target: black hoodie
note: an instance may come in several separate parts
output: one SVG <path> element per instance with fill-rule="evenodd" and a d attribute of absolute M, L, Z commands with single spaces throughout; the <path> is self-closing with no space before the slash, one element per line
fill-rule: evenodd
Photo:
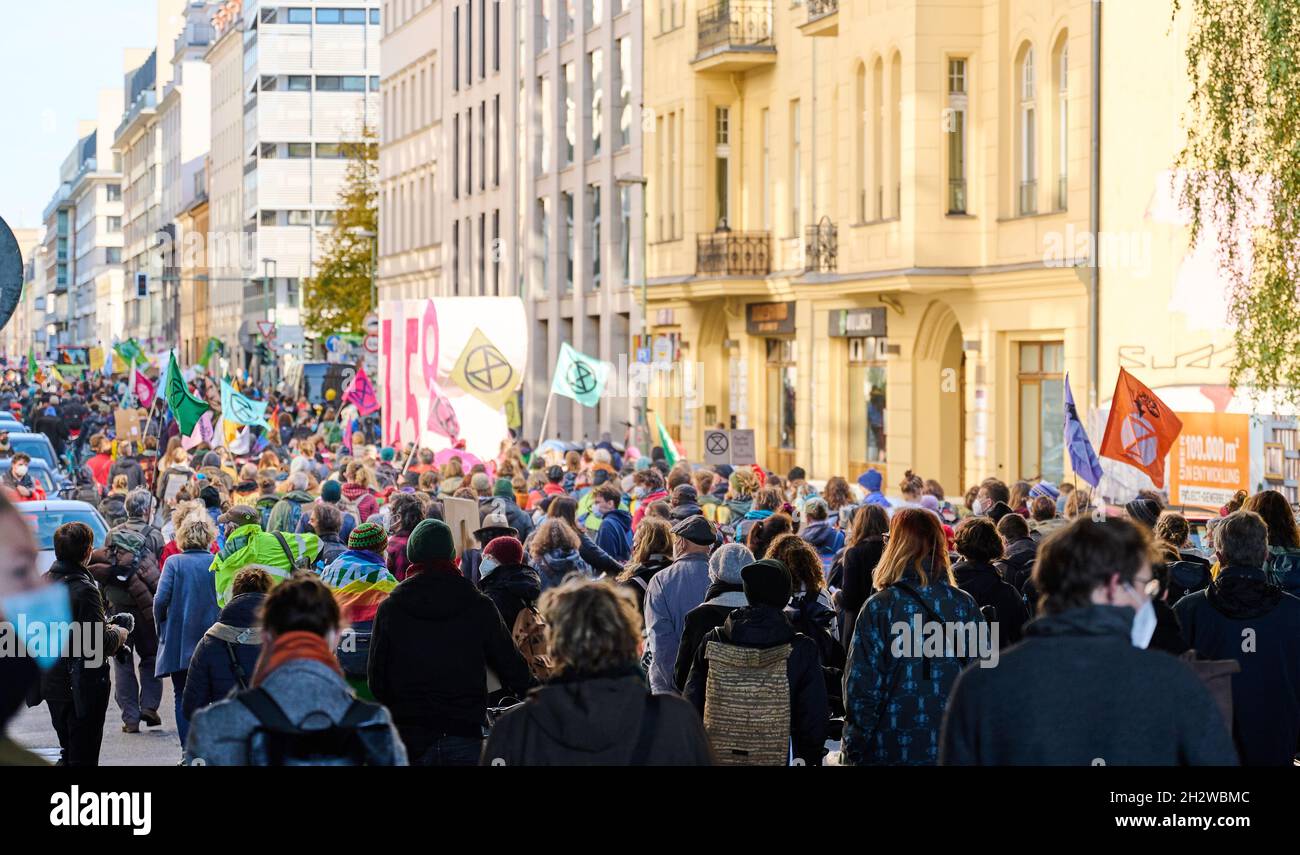
<path fill-rule="evenodd" d="M 820 765 L 828 732 L 830 709 L 817 646 L 813 639 L 795 632 L 782 609 L 768 606 L 747 606 L 734 609 L 721 626 L 705 634 L 698 647 L 689 675 L 684 695 L 695 707 L 699 715 L 703 716 L 708 678 L 708 662 L 705 653 L 709 640 L 744 647 L 765 649 L 791 643 L 791 652 L 786 664 L 791 706 L 791 735 L 795 756 L 807 765 Z"/>
<path fill-rule="evenodd" d="M 1236 659 L 1242 670 L 1232 678 L 1233 732 L 1243 765 L 1292 765 L 1300 732 L 1300 599 L 1270 583 L 1263 569 L 1230 565 L 1224 568 L 1209 588 L 1183 596 L 1174 606 L 1184 638 L 1202 659 Z"/>
<path fill-rule="evenodd" d="M 982 610 L 987 607 L 995 609 L 999 635 L 999 647 L 1004 648 L 1020 640 L 1023 626 L 1028 620 L 1027 611 L 1019 591 L 1003 580 L 996 567 L 992 564 L 961 561 L 951 567 L 958 586 L 973 597 Z"/>
<path fill-rule="evenodd" d="M 521 697 L 533 683 L 527 664 L 515 646 L 494 604 L 456 571 L 429 569 L 406 578 L 378 608 L 373 628 L 368 670 L 368 684 L 376 699 L 388 707 L 405 741 L 407 728 L 427 729 L 437 733 L 474 738 L 481 737 L 487 700 L 486 671 L 490 666 L 506 689 Z"/>
<path fill-rule="evenodd" d="M 508 630 L 512 629 L 519 612 L 526 607 L 535 605 L 541 593 L 541 581 L 537 572 L 527 565 L 513 564 L 499 566 L 486 576 L 480 577 L 479 590 L 495 604 L 505 626 Z"/>

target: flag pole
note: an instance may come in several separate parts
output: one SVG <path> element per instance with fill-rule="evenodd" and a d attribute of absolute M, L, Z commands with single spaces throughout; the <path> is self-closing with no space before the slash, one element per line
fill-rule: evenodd
<path fill-rule="evenodd" d="M 549 417 L 555 395 L 553 389 L 548 396 L 547 403 L 545 408 L 542 422 L 540 428 L 537 443 L 539 447 L 545 439 L 546 431 L 549 421 Z"/>

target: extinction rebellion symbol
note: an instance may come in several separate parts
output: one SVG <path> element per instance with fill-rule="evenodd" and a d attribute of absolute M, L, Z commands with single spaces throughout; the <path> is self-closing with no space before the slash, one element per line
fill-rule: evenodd
<path fill-rule="evenodd" d="M 729 440 L 727 434 L 720 432 L 709 433 L 706 439 L 706 449 L 709 454 L 714 455 L 723 455 L 727 454 L 729 447 Z"/>
<path fill-rule="evenodd" d="M 494 393 L 505 389 L 511 382 L 514 369 L 495 346 L 487 344 L 479 346 L 469 353 L 466 359 L 464 372 L 467 382 L 476 390 L 483 393 Z"/>
<path fill-rule="evenodd" d="M 569 368 L 567 378 L 571 389 L 578 395 L 587 395 L 596 390 L 596 377 L 590 366 L 586 362 L 579 360 L 574 360 Z"/>

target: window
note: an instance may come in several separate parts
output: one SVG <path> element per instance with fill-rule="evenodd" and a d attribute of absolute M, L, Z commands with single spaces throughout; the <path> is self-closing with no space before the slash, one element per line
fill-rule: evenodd
<path fill-rule="evenodd" d="M 473 156 L 473 138 L 474 112 L 472 106 L 466 111 L 464 125 L 465 135 L 464 146 L 466 154 L 465 187 L 465 192 L 467 196 L 471 194 L 473 190 L 474 161 Z"/>
<path fill-rule="evenodd" d="M 603 7 L 603 0 L 585 0 L 586 10 L 586 27 L 590 29 L 601 26 L 604 12 Z"/>
<path fill-rule="evenodd" d="M 453 91 L 459 91 L 460 63 L 460 6 L 453 9 L 452 28 L 452 44 L 453 54 L 451 66 L 451 74 Z"/>
<path fill-rule="evenodd" d="M 278 224 L 278 213 L 273 210 L 263 210 L 260 212 L 259 221 L 260 225 L 265 226 L 274 226 Z"/>
<path fill-rule="evenodd" d="M 795 362 L 795 341 L 791 339 L 766 339 L 766 348 L 768 445 L 782 450 L 792 450 L 796 448 L 797 436 L 796 386 L 797 378 L 797 368 Z"/>
<path fill-rule="evenodd" d="M 719 229 L 726 227 L 729 223 L 729 107 L 715 107 L 715 207 L 717 215 L 715 221 Z"/>
<path fill-rule="evenodd" d="M 289 24 L 310 24 L 312 21 L 312 10 L 308 8 L 291 8 L 287 10 L 287 20 Z"/>
<path fill-rule="evenodd" d="M 564 285 L 566 293 L 572 291 L 574 282 L 574 257 L 575 253 L 574 238 L 574 198 L 572 193 L 566 191 L 561 193 L 561 201 L 562 215 L 564 219 L 565 261 L 565 276 Z"/>
<path fill-rule="evenodd" d="M 454 294 L 460 294 L 460 220 L 453 220 L 452 225 L 452 254 L 453 258 L 452 265 L 452 288 Z"/>
<path fill-rule="evenodd" d="M 892 212 L 894 218 L 901 218 L 901 193 L 902 183 L 901 179 L 902 133 L 902 66 L 901 55 L 895 51 L 891 65 L 891 98 L 890 102 L 891 114 L 890 179 L 893 185 Z"/>
<path fill-rule="evenodd" d="M 309 143 L 288 143 L 286 147 L 287 151 L 287 156 L 292 159 L 304 159 L 312 157 L 312 145 Z"/>
<path fill-rule="evenodd" d="M 279 78 L 273 75 L 263 75 L 260 80 L 260 87 L 261 91 L 274 91 L 278 89 Z"/>
<path fill-rule="evenodd" d="M 467 0 L 465 8 L 465 27 L 464 31 L 466 60 L 465 67 L 465 79 L 467 86 L 473 81 L 474 57 L 474 43 L 473 39 L 474 9 L 473 0 Z"/>
<path fill-rule="evenodd" d="M 576 123 L 575 87 L 576 83 L 574 63 L 568 63 L 563 66 L 563 98 L 565 113 L 564 127 L 565 141 L 564 165 L 570 164 L 574 161 L 577 128 Z"/>
<path fill-rule="evenodd" d="M 883 338 L 848 338 L 849 354 L 847 400 L 849 404 L 849 451 L 851 471 L 860 471 L 886 462 L 885 412 L 886 408 L 886 363 L 881 359 Z"/>
<path fill-rule="evenodd" d="M 120 264 L 122 251 L 121 248 L 114 247 L 106 248 L 106 263 L 111 264 Z"/>
<path fill-rule="evenodd" d="M 316 10 L 316 24 L 331 25 L 343 23 L 342 10 L 335 8 L 321 8 Z"/>
<path fill-rule="evenodd" d="M 800 101 L 796 99 L 790 102 L 790 135 L 789 184 L 791 188 L 789 234 L 792 237 L 801 235 L 803 219 L 802 212 L 803 189 L 802 182 L 801 121 Z"/>
<path fill-rule="evenodd" d="M 305 210 L 291 210 L 287 212 L 287 221 L 289 226 L 309 226 L 312 222 L 312 212 Z"/>
<path fill-rule="evenodd" d="M 365 25 L 367 18 L 367 10 L 359 8 L 347 9 L 342 10 L 342 23 L 350 25 Z"/>
<path fill-rule="evenodd" d="M 590 87 L 590 135 L 591 149 L 587 156 L 594 157 L 600 155 L 603 124 L 603 111 L 602 107 L 603 91 L 603 50 L 597 49 L 589 53 L 587 59 L 588 73 L 587 75 Z"/>
<path fill-rule="evenodd" d="M 538 174 L 547 174 L 551 169 L 552 136 L 554 127 L 553 106 L 551 99 L 551 87 L 549 78 L 545 76 L 538 76 L 537 81 L 537 109 L 541 115 L 538 124 L 537 144 L 538 150 L 537 154 Z"/>
<path fill-rule="evenodd" d="M 561 37 L 561 41 L 572 36 L 575 30 L 576 15 L 575 0 L 562 0 L 564 8 L 564 17 L 563 21 L 564 29 Z"/>
<path fill-rule="evenodd" d="M 493 141 L 492 145 L 493 153 L 493 186 L 497 188 L 500 184 L 501 125 L 500 94 L 493 95 Z"/>
<path fill-rule="evenodd" d="M 631 233 L 631 187 L 621 185 L 618 189 L 620 210 L 619 235 L 620 244 L 619 248 L 621 264 L 621 281 L 624 286 L 630 283 Z"/>
<path fill-rule="evenodd" d="M 1019 477 L 1060 483 L 1064 474 L 1064 435 L 1061 427 L 1064 422 L 1064 346 L 1062 342 L 1020 343 L 1018 376 L 1020 437 Z"/>
<path fill-rule="evenodd" d="M 884 103 L 883 98 L 884 76 L 884 67 L 883 60 L 878 58 L 874 64 L 872 86 L 872 106 L 870 115 L 871 129 L 871 155 L 870 184 L 873 189 L 873 213 L 870 219 L 881 220 L 885 218 L 884 198 L 883 147 Z"/>
<path fill-rule="evenodd" d="M 618 119 L 618 145 L 620 149 L 630 146 L 631 142 L 632 122 L 631 87 L 631 40 L 627 38 L 617 40 L 616 49 L 618 56 L 619 72 Z"/>
<path fill-rule="evenodd" d="M 460 166 L 460 114 L 453 114 L 453 132 L 451 136 L 452 144 L 452 160 L 451 181 L 453 198 L 459 198 L 459 191 L 461 179 Z"/>
<path fill-rule="evenodd" d="M 106 200 L 111 202 L 120 201 L 121 199 L 121 186 L 118 184 L 110 184 L 106 186 Z"/>
<path fill-rule="evenodd" d="M 486 126 L 486 101 L 480 102 L 479 113 L 479 161 L 480 165 L 479 172 L 479 189 L 483 191 L 486 187 L 486 178 L 488 170 L 487 165 L 486 142 L 487 137 Z"/>
<path fill-rule="evenodd" d="M 287 88 L 291 91 L 309 91 L 311 87 L 311 77 L 306 75 L 290 75 L 287 79 Z"/>
<path fill-rule="evenodd" d="M 963 214 L 967 213 L 966 158 L 966 135 L 968 108 L 967 64 L 966 59 L 948 59 L 948 107 L 944 117 L 947 136 L 948 214 Z"/>
<path fill-rule="evenodd" d="M 536 254 L 539 260 L 538 269 L 539 277 L 537 288 L 539 294 L 545 294 L 548 290 L 550 266 L 550 209 L 549 198 L 544 197 L 537 199 L 537 238 L 539 246 Z"/>
<path fill-rule="evenodd" d="M 322 210 L 316 212 L 316 226 L 333 228 L 337 222 L 337 212 L 332 210 Z"/>
<path fill-rule="evenodd" d="M 492 235 L 490 247 L 492 258 L 492 284 L 491 295 L 496 296 L 500 295 L 501 243 L 500 238 L 500 212 L 498 208 L 493 211 L 492 224 Z"/>
<path fill-rule="evenodd" d="M 371 9 L 369 12 L 369 23 L 376 26 L 380 24 L 380 9 Z"/>
<path fill-rule="evenodd" d="M 316 76 L 316 91 L 342 91 L 343 83 L 343 78 L 339 76 Z"/>
<path fill-rule="evenodd" d="M 369 91 L 373 93 L 380 91 L 380 78 L 376 75 L 369 76 Z"/>
<path fill-rule="evenodd" d="M 316 146 L 316 157 L 322 159 L 347 159 L 347 153 L 343 145 L 339 143 L 318 143 Z"/>
<path fill-rule="evenodd" d="M 1058 41 L 1058 47 L 1053 65 L 1056 77 L 1056 119 L 1055 123 L 1057 172 L 1057 181 L 1055 191 L 1055 206 L 1057 211 L 1065 211 L 1068 207 L 1068 55 L 1067 34 L 1063 32 Z"/>
<path fill-rule="evenodd" d="M 1020 215 L 1031 215 L 1037 213 L 1037 162 L 1035 74 L 1034 67 L 1034 52 L 1031 45 L 1026 44 L 1021 50 L 1017 76 L 1019 104 L 1017 115 L 1018 167 L 1018 189 L 1017 210 Z"/>
<path fill-rule="evenodd" d="M 602 249 L 601 238 L 601 214 L 601 189 L 599 185 L 589 185 L 588 190 L 588 212 L 590 225 L 588 250 L 590 259 L 591 279 L 592 290 L 600 288 L 602 275 L 601 264 Z"/>
<path fill-rule="evenodd" d="M 771 120 L 769 108 L 762 108 L 761 115 L 761 183 L 760 187 L 762 227 L 765 231 L 771 231 L 773 222 L 772 215 L 771 172 Z"/>
<path fill-rule="evenodd" d="M 108 232 L 120 232 L 122 229 L 122 216 L 109 216 L 106 220 L 106 227 Z"/>
<path fill-rule="evenodd" d="M 493 0 L 493 71 L 500 71 L 500 32 L 501 4 L 500 0 Z"/>
<path fill-rule="evenodd" d="M 275 143 L 262 143 L 259 148 L 259 156 L 263 159 L 276 159 L 279 155 L 279 144 Z"/>
<path fill-rule="evenodd" d="M 537 49 L 539 53 L 549 48 L 550 23 L 549 12 L 549 4 L 554 0 L 535 0 L 536 5 L 535 22 L 537 29 Z"/>
<path fill-rule="evenodd" d="M 279 10 L 280 9 L 272 7 L 273 8 L 264 8 L 260 10 L 260 22 L 266 24 L 272 24 L 277 23 Z"/>

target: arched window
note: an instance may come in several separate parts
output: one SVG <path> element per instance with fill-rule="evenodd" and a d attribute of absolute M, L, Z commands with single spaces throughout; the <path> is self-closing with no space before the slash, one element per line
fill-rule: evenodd
<path fill-rule="evenodd" d="M 891 65 L 891 94 L 890 107 L 892 112 L 890 126 L 891 141 L 890 152 L 890 178 L 893 186 L 892 205 L 892 214 L 894 218 L 901 218 L 901 190 L 902 186 L 901 171 L 902 141 L 902 69 L 901 54 L 895 51 Z"/>
<path fill-rule="evenodd" d="M 1020 50 L 1016 64 L 1017 100 L 1017 141 L 1018 213 L 1023 216 L 1037 213 L 1037 182 L 1038 168 L 1035 64 L 1033 46 L 1026 42 Z"/>
<path fill-rule="evenodd" d="M 883 59 L 877 58 L 874 64 L 872 86 L 871 133 L 871 184 L 874 188 L 874 220 L 881 220 L 885 218 L 884 200 L 883 146 L 884 104 L 883 97 L 884 75 Z"/>
<path fill-rule="evenodd" d="M 1068 79 L 1069 75 L 1068 52 L 1068 33 L 1062 32 L 1057 41 L 1053 56 L 1054 122 L 1054 150 L 1056 170 L 1055 209 L 1062 212 L 1068 208 Z"/>
<path fill-rule="evenodd" d="M 868 186 L 870 167 L 867 159 L 870 128 L 870 115 L 867 108 L 867 76 L 865 63 L 860 63 L 857 68 L 855 79 L 855 120 L 854 161 L 856 183 L 856 213 L 859 222 L 865 222 L 869 219 L 868 208 Z"/>

